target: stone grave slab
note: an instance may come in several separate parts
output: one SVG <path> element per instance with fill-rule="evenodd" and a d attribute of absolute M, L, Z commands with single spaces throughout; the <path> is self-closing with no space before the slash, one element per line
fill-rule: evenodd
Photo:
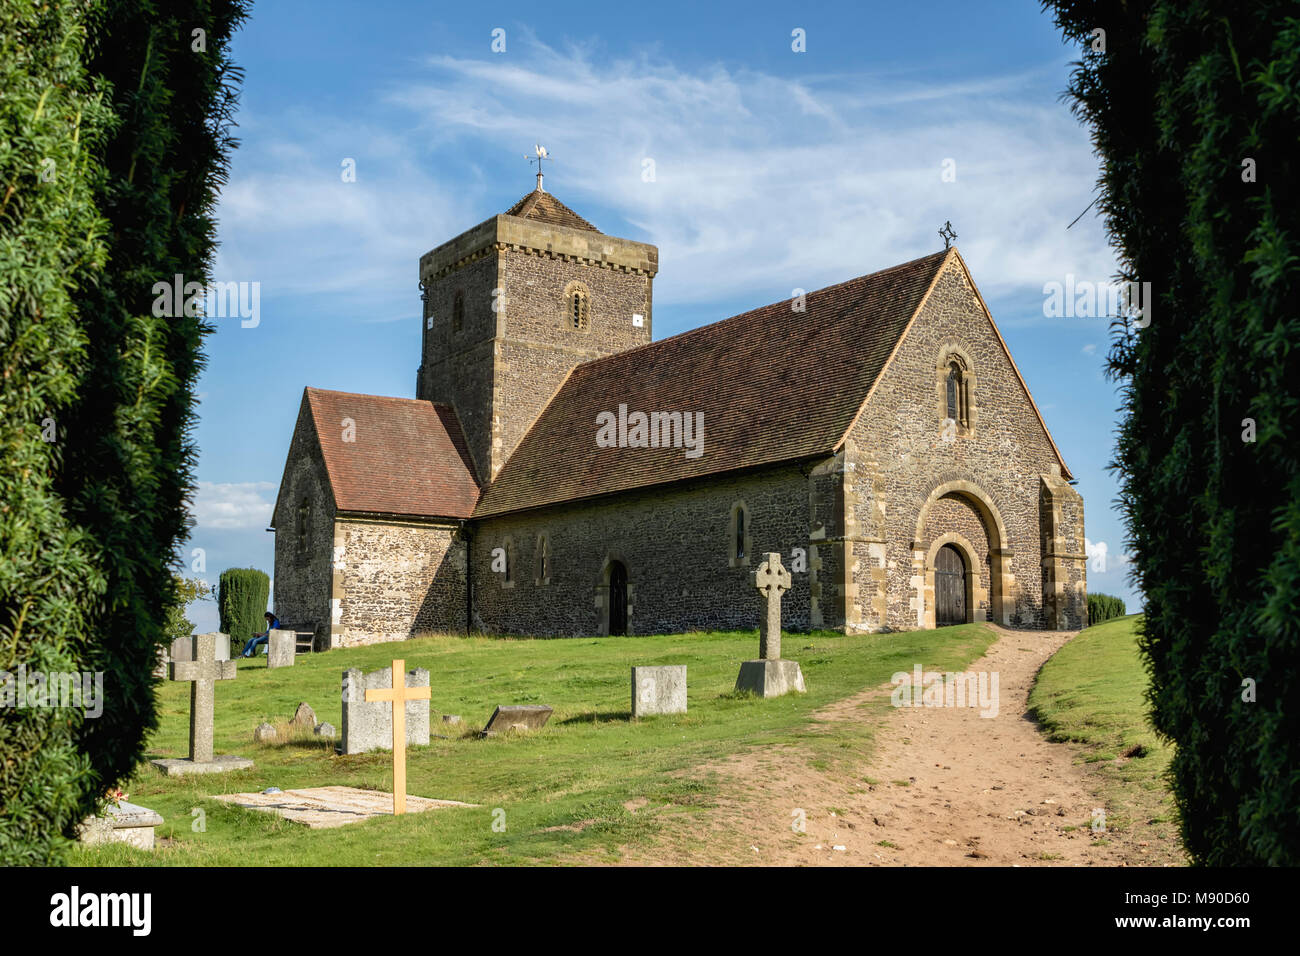
<path fill-rule="evenodd" d="M 631 666 L 631 713 L 633 718 L 652 715 L 682 713 L 687 712 L 686 665 L 662 665 L 658 666 Z"/>
<path fill-rule="evenodd" d="M 155 846 L 155 828 L 164 822 L 163 817 L 153 810 L 125 801 L 118 804 L 108 806 L 103 817 L 89 817 L 78 829 L 78 840 L 85 845 L 95 845 L 113 842 L 121 842 L 141 849 L 152 850 Z"/>
<path fill-rule="evenodd" d="M 267 645 L 268 669 L 293 666 L 296 654 L 296 632 L 287 630 L 272 629 L 269 633 L 269 637 Z"/>
<path fill-rule="evenodd" d="M 527 732 L 540 729 L 546 724 L 553 712 L 552 707 L 541 705 L 507 705 L 497 707 L 480 735 L 482 737 L 492 736 L 510 730 Z"/>
<path fill-rule="evenodd" d="M 340 752 L 344 754 L 363 753 L 379 749 L 392 750 L 392 706 L 386 701 L 366 701 L 366 690 L 392 689 L 392 669 L 386 668 L 365 674 L 359 668 L 351 668 L 342 674 L 342 714 Z M 430 743 L 430 700 L 426 698 L 421 700 L 410 700 L 405 703 L 406 745 L 411 746 L 424 746 Z M 430 687 L 428 669 L 418 668 L 406 672 L 406 687 Z"/>
<path fill-rule="evenodd" d="M 311 828 L 333 828 L 373 818 L 393 815 L 393 796 L 388 792 L 340 786 L 329 786 L 282 791 L 278 793 L 245 793 L 214 795 L 210 798 L 248 809 L 274 813 L 284 818 Z M 478 806 L 462 802 L 407 796 L 405 809 L 408 813 L 447 808 Z"/>

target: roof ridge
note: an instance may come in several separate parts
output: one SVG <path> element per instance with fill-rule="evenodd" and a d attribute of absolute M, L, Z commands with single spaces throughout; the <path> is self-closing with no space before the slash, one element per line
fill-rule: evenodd
<path fill-rule="evenodd" d="M 657 347 L 692 335 L 699 334 L 733 321 L 742 319 L 788 303 L 790 299 L 780 299 L 734 315 L 679 332 L 671 336 L 580 363 L 574 371 L 597 367 L 612 360 Z M 914 265 L 926 259 L 937 257 L 946 257 L 948 250 L 943 250 L 876 271 L 816 289 L 806 294 L 809 298 L 836 290 L 854 283 L 882 276 L 888 273 Z"/>
<path fill-rule="evenodd" d="M 444 402 L 436 402 L 431 400 L 414 397 L 390 396 L 371 393 L 358 393 L 335 389 L 328 389 L 312 386 L 304 386 L 308 392 L 347 396 L 360 398 L 377 399 L 402 402 L 425 403 L 438 407 L 452 408 L 451 404 Z"/>

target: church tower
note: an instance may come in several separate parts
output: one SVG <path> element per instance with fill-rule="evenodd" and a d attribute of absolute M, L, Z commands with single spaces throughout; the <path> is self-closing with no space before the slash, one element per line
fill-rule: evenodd
<path fill-rule="evenodd" d="M 423 300 L 422 362 L 417 376 L 417 397 L 455 407 L 482 483 L 492 480 L 575 365 L 652 342 L 652 282 L 657 270 L 658 252 L 655 246 L 605 235 L 542 188 L 540 173 L 537 188 L 501 215 L 494 216 L 420 257 L 419 271 Z"/>

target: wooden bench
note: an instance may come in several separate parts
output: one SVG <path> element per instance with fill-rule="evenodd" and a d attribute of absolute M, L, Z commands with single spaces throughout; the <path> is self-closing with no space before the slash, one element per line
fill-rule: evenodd
<path fill-rule="evenodd" d="M 282 625 L 280 630 L 290 630 L 295 633 L 296 641 L 296 654 L 310 653 L 314 651 L 315 633 L 315 628 L 308 629 L 304 626 L 298 626 Z"/>

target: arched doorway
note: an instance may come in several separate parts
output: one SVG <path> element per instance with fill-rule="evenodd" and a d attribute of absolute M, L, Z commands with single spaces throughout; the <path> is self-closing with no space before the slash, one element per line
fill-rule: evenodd
<path fill-rule="evenodd" d="M 609 625 L 608 634 L 613 635 L 627 635 L 628 580 L 626 567 L 620 560 L 611 562 L 609 573 Z"/>
<path fill-rule="evenodd" d="M 967 623 L 967 585 L 966 578 L 968 571 L 963 555 L 953 544 L 946 544 L 939 549 L 935 557 L 934 582 L 935 604 L 935 627 L 941 627 Z"/>

